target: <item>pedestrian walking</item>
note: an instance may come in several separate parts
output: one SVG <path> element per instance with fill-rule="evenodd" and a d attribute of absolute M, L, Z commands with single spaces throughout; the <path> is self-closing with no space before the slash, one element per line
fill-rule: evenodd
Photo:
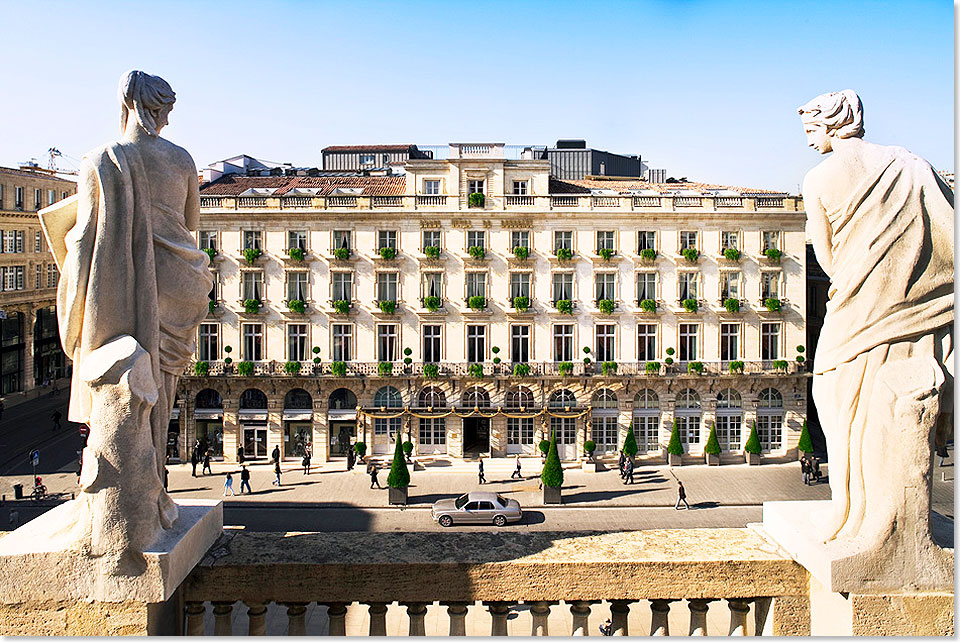
<path fill-rule="evenodd" d="M 280 459 L 280 450 L 278 445 L 277 445 L 272 452 L 271 456 L 273 461 L 275 464 L 279 463 Z"/>
<path fill-rule="evenodd" d="M 820 469 L 820 460 L 814 456 L 811 466 L 811 478 L 818 483 L 822 477 L 822 473 Z"/>
<path fill-rule="evenodd" d="M 227 497 L 228 491 L 231 495 L 235 496 L 236 494 L 233 488 L 233 478 L 231 472 L 227 472 L 224 485 L 224 491 L 223 495 Z"/>
<path fill-rule="evenodd" d="M 353 469 L 356 462 L 355 450 L 351 447 L 347 451 L 347 470 L 349 471 Z"/>
<path fill-rule="evenodd" d="M 520 456 L 521 455 L 517 454 L 516 459 L 516 467 L 514 471 L 511 475 L 511 479 L 515 479 L 514 478 L 522 480 L 523 478 L 521 472 L 521 461 Z"/>
<path fill-rule="evenodd" d="M 936 446 L 935 453 L 939 458 L 939 466 L 944 467 L 945 459 L 949 457 L 949 453 L 945 444 L 941 444 Z"/>
<path fill-rule="evenodd" d="M 621 479 L 625 479 L 625 470 L 626 456 L 623 450 L 621 448 L 620 452 L 618 464 L 618 468 L 620 472 Z"/>
<path fill-rule="evenodd" d="M 303 472 L 307 476 L 310 472 L 311 456 L 308 450 L 304 455 L 302 460 Z"/>
<path fill-rule="evenodd" d="M 53 412 L 51 416 L 53 420 L 53 430 L 58 431 L 61 427 L 61 422 L 62 414 L 58 409 Z"/>
<path fill-rule="evenodd" d="M 212 450 L 207 450 L 205 454 L 204 453 L 202 472 L 204 474 L 212 474 L 211 462 L 212 456 Z"/>
<path fill-rule="evenodd" d="M 806 457 L 802 457 L 800 461 L 802 476 L 803 483 L 806 485 L 810 485 L 811 470 L 811 466 L 809 461 Z"/>
<path fill-rule="evenodd" d="M 381 487 L 378 480 L 377 473 L 378 469 L 376 465 L 372 464 L 369 468 L 369 472 L 371 483 L 370 488 L 372 489 L 376 486 L 379 490 Z"/>
<path fill-rule="evenodd" d="M 275 480 L 271 483 L 277 486 L 281 486 L 281 469 L 279 461 L 277 459 L 274 466 Z"/>
<path fill-rule="evenodd" d="M 487 482 L 486 481 L 484 471 L 484 465 L 482 457 L 479 461 L 478 480 L 479 484 L 483 484 Z"/>
<path fill-rule="evenodd" d="M 680 504 L 682 501 L 688 511 L 690 508 L 686 498 L 686 494 L 685 489 L 682 483 L 678 479 L 678 498 L 675 507 L 676 510 L 680 510 L 679 509 Z"/>
<path fill-rule="evenodd" d="M 245 460 L 245 451 L 242 445 L 237 448 L 237 459 L 239 464 L 244 464 Z"/>
<path fill-rule="evenodd" d="M 5 407 L 4 403 L 2 399 L 0 399 L 0 419 L 2 419 L 2 416 L 5 409 Z"/>
<path fill-rule="evenodd" d="M 634 484 L 634 464 L 632 458 L 627 458 L 624 467 L 624 484 Z"/>
<path fill-rule="evenodd" d="M 200 462 L 199 453 L 198 449 L 194 448 L 191 454 L 192 476 L 196 478 L 196 465 Z"/>
<path fill-rule="evenodd" d="M 240 477 L 241 481 L 240 486 L 240 490 L 241 494 L 243 493 L 245 486 L 248 494 L 252 494 L 252 490 L 250 484 L 250 473 L 246 466 L 242 466 L 240 473 Z"/>

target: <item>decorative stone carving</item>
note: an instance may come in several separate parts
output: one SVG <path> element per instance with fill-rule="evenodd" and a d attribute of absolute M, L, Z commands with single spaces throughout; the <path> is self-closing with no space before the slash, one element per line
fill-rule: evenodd
<path fill-rule="evenodd" d="M 953 585 L 953 555 L 936 545 L 931 537 L 930 512 L 934 432 L 949 430 L 952 424 L 953 369 L 951 340 L 953 319 L 953 195 L 927 162 L 900 147 L 881 146 L 863 141 L 862 103 L 852 90 L 821 95 L 799 109 L 810 146 L 830 156 L 807 174 L 802 187 L 810 235 L 820 264 L 831 279 L 830 296 L 815 359 L 813 390 L 827 443 L 832 501 L 798 530 L 815 533 L 816 556 L 832 561 L 826 583 L 835 591 L 931 589 Z"/>

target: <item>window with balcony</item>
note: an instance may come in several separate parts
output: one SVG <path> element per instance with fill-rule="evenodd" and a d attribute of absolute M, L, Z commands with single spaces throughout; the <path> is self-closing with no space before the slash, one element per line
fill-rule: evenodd
<path fill-rule="evenodd" d="M 529 272 L 511 272 L 509 283 L 510 288 L 509 292 L 510 300 L 511 301 L 518 297 L 527 297 L 529 301 L 531 294 L 531 282 L 532 274 Z"/>
<path fill-rule="evenodd" d="M 738 271 L 720 271 L 720 298 L 723 302 L 728 299 L 741 299 L 741 273 Z"/>
<path fill-rule="evenodd" d="M 677 276 L 678 280 L 678 297 L 680 301 L 690 299 L 699 300 L 699 273 L 695 272 L 679 272 Z"/>
<path fill-rule="evenodd" d="M 215 361 L 219 359 L 219 324 L 213 323 L 201 323 L 198 329 L 197 357 L 199 361 Z"/>
<path fill-rule="evenodd" d="M 307 272 L 289 272 L 286 277 L 287 279 L 287 300 L 290 301 L 296 300 L 307 301 L 307 288 L 308 276 Z"/>
<path fill-rule="evenodd" d="M 397 232 L 394 230 L 378 230 L 378 244 L 377 249 L 378 251 L 385 248 L 389 248 L 394 250 L 398 250 L 397 239 Z"/>
<path fill-rule="evenodd" d="M 529 194 L 529 182 L 526 180 L 514 180 L 513 183 L 513 189 L 512 194 L 520 196 Z"/>
<path fill-rule="evenodd" d="M 615 251 L 615 231 L 596 231 L 596 244 L 597 252 L 599 253 L 603 250 Z"/>
<path fill-rule="evenodd" d="M 680 231 L 679 236 L 679 248 L 681 252 L 688 249 L 698 249 L 698 231 Z"/>
<path fill-rule="evenodd" d="M 472 247 L 478 247 L 485 250 L 485 231 L 479 230 L 471 230 L 466 232 L 466 245 L 468 249 Z"/>
<path fill-rule="evenodd" d="M 397 357 L 398 335 L 398 328 L 396 324 L 381 324 L 376 326 L 377 332 L 377 359 L 382 362 L 389 361 L 394 361 Z"/>
<path fill-rule="evenodd" d="M 616 360 L 615 351 L 616 324 L 598 324 L 595 329 L 595 358 L 598 363 Z"/>
<path fill-rule="evenodd" d="M 487 325 L 467 325 L 466 329 L 467 347 L 467 360 L 471 363 L 482 363 L 486 358 L 486 349 Z"/>
<path fill-rule="evenodd" d="M 554 231 L 554 252 L 560 249 L 573 250 L 573 231 Z"/>
<path fill-rule="evenodd" d="M 262 232 L 258 230 L 244 230 L 242 233 L 243 249 L 258 249 L 262 250 Z"/>
<path fill-rule="evenodd" d="M 396 272 L 378 272 L 376 280 L 377 290 L 377 301 L 398 301 L 399 279 L 399 274 Z"/>
<path fill-rule="evenodd" d="M 290 361 L 308 361 L 308 342 L 307 333 L 308 329 L 306 324 L 287 324 L 287 359 Z"/>
<path fill-rule="evenodd" d="M 780 288 L 781 272 L 761 272 L 761 297 L 764 301 L 768 299 L 780 299 Z"/>
<path fill-rule="evenodd" d="M 527 363 L 530 359 L 530 355 L 531 326 L 527 325 L 511 325 L 511 359 L 513 363 Z"/>
<path fill-rule="evenodd" d="M 251 300 L 263 301 L 263 272 L 242 272 L 241 293 L 242 300 Z"/>
<path fill-rule="evenodd" d="M 657 274 L 652 272 L 641 272 L 637 274 L 637 299 L 640 303 L 645 300 L 657 300 Z"/>
<path fill-rule="evenodd" d="M 476 193 L 485 194 L 485 180 L 468 180 L 468 194 Z"/>
<path fill-rule="evenodd" d="M 303 230 L 290 230 L 288 233 L 288 249 L 292 249 L 297 248 L 306 251 L 307 249 L 307 232 Z"/>
<path fill-rule="evenodd" d="M 202 230 L 198 232 L 199 242 L 199 248 L 202 250 L 210 249 L 215 251 L 218 249 L 217 236 L 217 231 Z"/>
<path fill-rule="evenodd" d="M 332 334 L 331 357 L 332 361 L 350 361 L 353 357 L 353 324 L 332 324 Z"/>
<path fill-rule="evenodd" d="M 572 301 L 574 297 L 573 294 L 574 274 L 569 272 L 554 272 L 552 276 L 552 281 L 553 301 L 568 300 Z"/>
<path fill-rule="evenodd" d="M 441 325 L 423 325 L 421 331 L 423 343 L 422 356 L 423 362 L 428 363 L 437 363 L 441 361 Z"/>
<path fill-rule="evenodd" d="M 438 249 L 441 248 L 441 234 L 440 230 L 422 230 L 422 251 L 426 254 L 426 248 L 433 247 Z"/>
<path fill-rule="evenodd" d="M 725 362 L 739 360 L 740 356 L 740 339 L 741 325 L 738 323 L 720 323 L 720 359 Z"/>
<path fill-rule="evenodd" d="M 571 324 L 559 324 L 553 326 L 553 360 L 556 362 L 569 362 L 574 360 L 574 326 Z"/>
<path fill-rule="evenodd" d="M 762 231 L 762 241 L 761 248 L 764 253 L 768 250 L 780 250 L 780 231 Z"/>
<path fill-rule="evenodd" d="M 637 349 L 637 360 L 643 362 L 657 360 L 657 324 L 638 324 L 637 329 L 638 334 Z"/>
<path fill-rule="evenodd" d="M 242 346 L 243 350 L 242 359 L 246 361 L 262 361 L 264 357 L 263 349 L 264 345 L 263 325 L 258 323 L 242 324 Z"/>
<path fill-rule="evenodd" d="M 333 230 L 333 249 L 343 249 L 350 250 L 352 247 L 351 231 L 347 230 Z"/>
<path fill-rule="evenodd" d="M 778 360 L 780 356 L 781 322 L 765 322 L 761 324 L 761 359 L 767 361 Z"/>
<path fill-rule="evenodd" d="M 443 272 L 422 272 L 422 298 L 431 297 L 441 298 L 443 295 L 442 281 L 443 283 Z"/>
<path fill-rule="evenodd" d="M 511 238 L 510 249 L 521 247 L 529 251 L 531 247 L 530 244 L 530 232 L 523 230 L 515 230 L 511 232 Z"/>
<path fill-rule="evenodd" d="M 486 292 L 487 272 L 465 272 L 465 297 L 468 299 L 475 296 L 482 297 L 486 297 Z"/>
<path fill-rule="evenodd" d="M 684 362 L 695 361 L 699 359 L 698 344 L 699 324 L 679 324 L 679 344 L 678 349 L 679 361 Z"/>
<path fill-rule="evenodd" d="M 638 231 L 638 240 L 637 251 L 639 255 L 644 250 L 656 250 L 656 235 L 655 231 L 644 230 L 646 231 Z"/>
<path fill-rule="evenodd" d="M 616 301 L 616 273 L 612 272 L 599 272 L 595 274 L 595 301 L 608 300 Z"/>
<path fill-rule="evenodd" d="M 342 300 L 349 301 L 353 301 L 353 272 L 335 271 L 331 273 L 331 299 L 334 301 Z"/>
<path fill-rule="evenodd" d="M 738 250 L 740 249 L 739 242 L 739 232 L 735 231 L 721 231 L 720 244 L 721 253 L 727 249 L 733 249 Z"/>
<path fill-rule="evenodd" d="M 437 179 L 423 179 L 423 195 L 441 195 L 441 180 Z"/>

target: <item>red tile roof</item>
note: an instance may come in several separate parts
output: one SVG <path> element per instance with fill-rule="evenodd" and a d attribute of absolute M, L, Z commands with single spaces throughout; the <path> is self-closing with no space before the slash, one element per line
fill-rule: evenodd
<path fill-rule="evenodd" d="M 228 174 L 215 181 L 201 187 L 200 191 L 203 196 L 236 196 L 252 188 L 275 188 L 274 196 L 281 196 L 295 189 L 321 189 L 317 196 L 329 196 L 336 188 L 363 188 L 362 196 L 386 196 L 403 195 L 405 190 L 405 178 L 400 176 L 362 177 L 355 176 L 337 177 L 311 177 L 307 176 L 287 177 L 252 177 Z"/>
<path fill-rule="evenodd" d="M 640 189 L 656 191 L 660 193 L 682 190 L 689 190 L 699 192 L 711 190 L 728 190 L 742 194 L 784 194 L 780 191 L 759 189 L 694 182 L 674 183 L 653 183 L 640 179 L 592 179 L 564 180 L 550 179 L 550 194 L 579 193 L 588 193 L 592 189 L 609 189 L 621 192 Z"/>
<path fill-rule="evenodd" d="M 322 149 L 322 153 L 333 152 L 361 152 L 365 151 L 378 152 L 388 152 L 407 151 L 416 146 L 412 144 L 393 144 L 391 145 L 359 145 L 337 146 L 329 146 Z"/>

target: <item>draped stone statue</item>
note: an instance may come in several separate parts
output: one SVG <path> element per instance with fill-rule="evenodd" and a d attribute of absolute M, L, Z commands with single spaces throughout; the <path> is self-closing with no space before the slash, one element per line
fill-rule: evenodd
<path fill-rule="evenodd" d="M 852 90 L 821 95 L 798 109 L 810 146 L 828 157 L 808 173 L 802 185 L 809 232 L 819 263 L 831 279 L 827 309 L 815 357 L 813 390 L 827 443 L 832 498 L 827 511 L 815 516 L 811 525 L 829 557 L 850 562 L 833 568 L 833 577 L 879 588 L 932 587 L 953 583 L 952 556 L 934 544 L 929 533 L 934 433 L 952 431 L 953 379 L 952 345 L 954 264 L 953 259 L 953 194 L 927 162 L 903 148 L 877 145 L 864 141 L 862 103 Z"/>
<path fill-rule="evenodd" d="M 145 566 L 141 554 L 177 521 L 177 507 L 163 488 L 165 443 L 178 377 L 194 352 L 196 329 L 208 310 L 208 294 L 212 286 L 207 256 L 199 250 L 190 231 L 198 227 L 199 197 L 197 171 L 189 152 L 160 137 L 176 98 L 166 80 L 132 70 L 123 76 L 119 86 L 121 139 L 86 153 L 81 163 L 77 199 L 41 214 L 43 227 L 61 270 L 57 306 L 62 345 L 74 364 L 68 419 L 91 426 L 88 441 L 82 455 L 81 492 L 61 533 L 73 549 L 104 560 L 106 573 L 134 575 Z"/>

